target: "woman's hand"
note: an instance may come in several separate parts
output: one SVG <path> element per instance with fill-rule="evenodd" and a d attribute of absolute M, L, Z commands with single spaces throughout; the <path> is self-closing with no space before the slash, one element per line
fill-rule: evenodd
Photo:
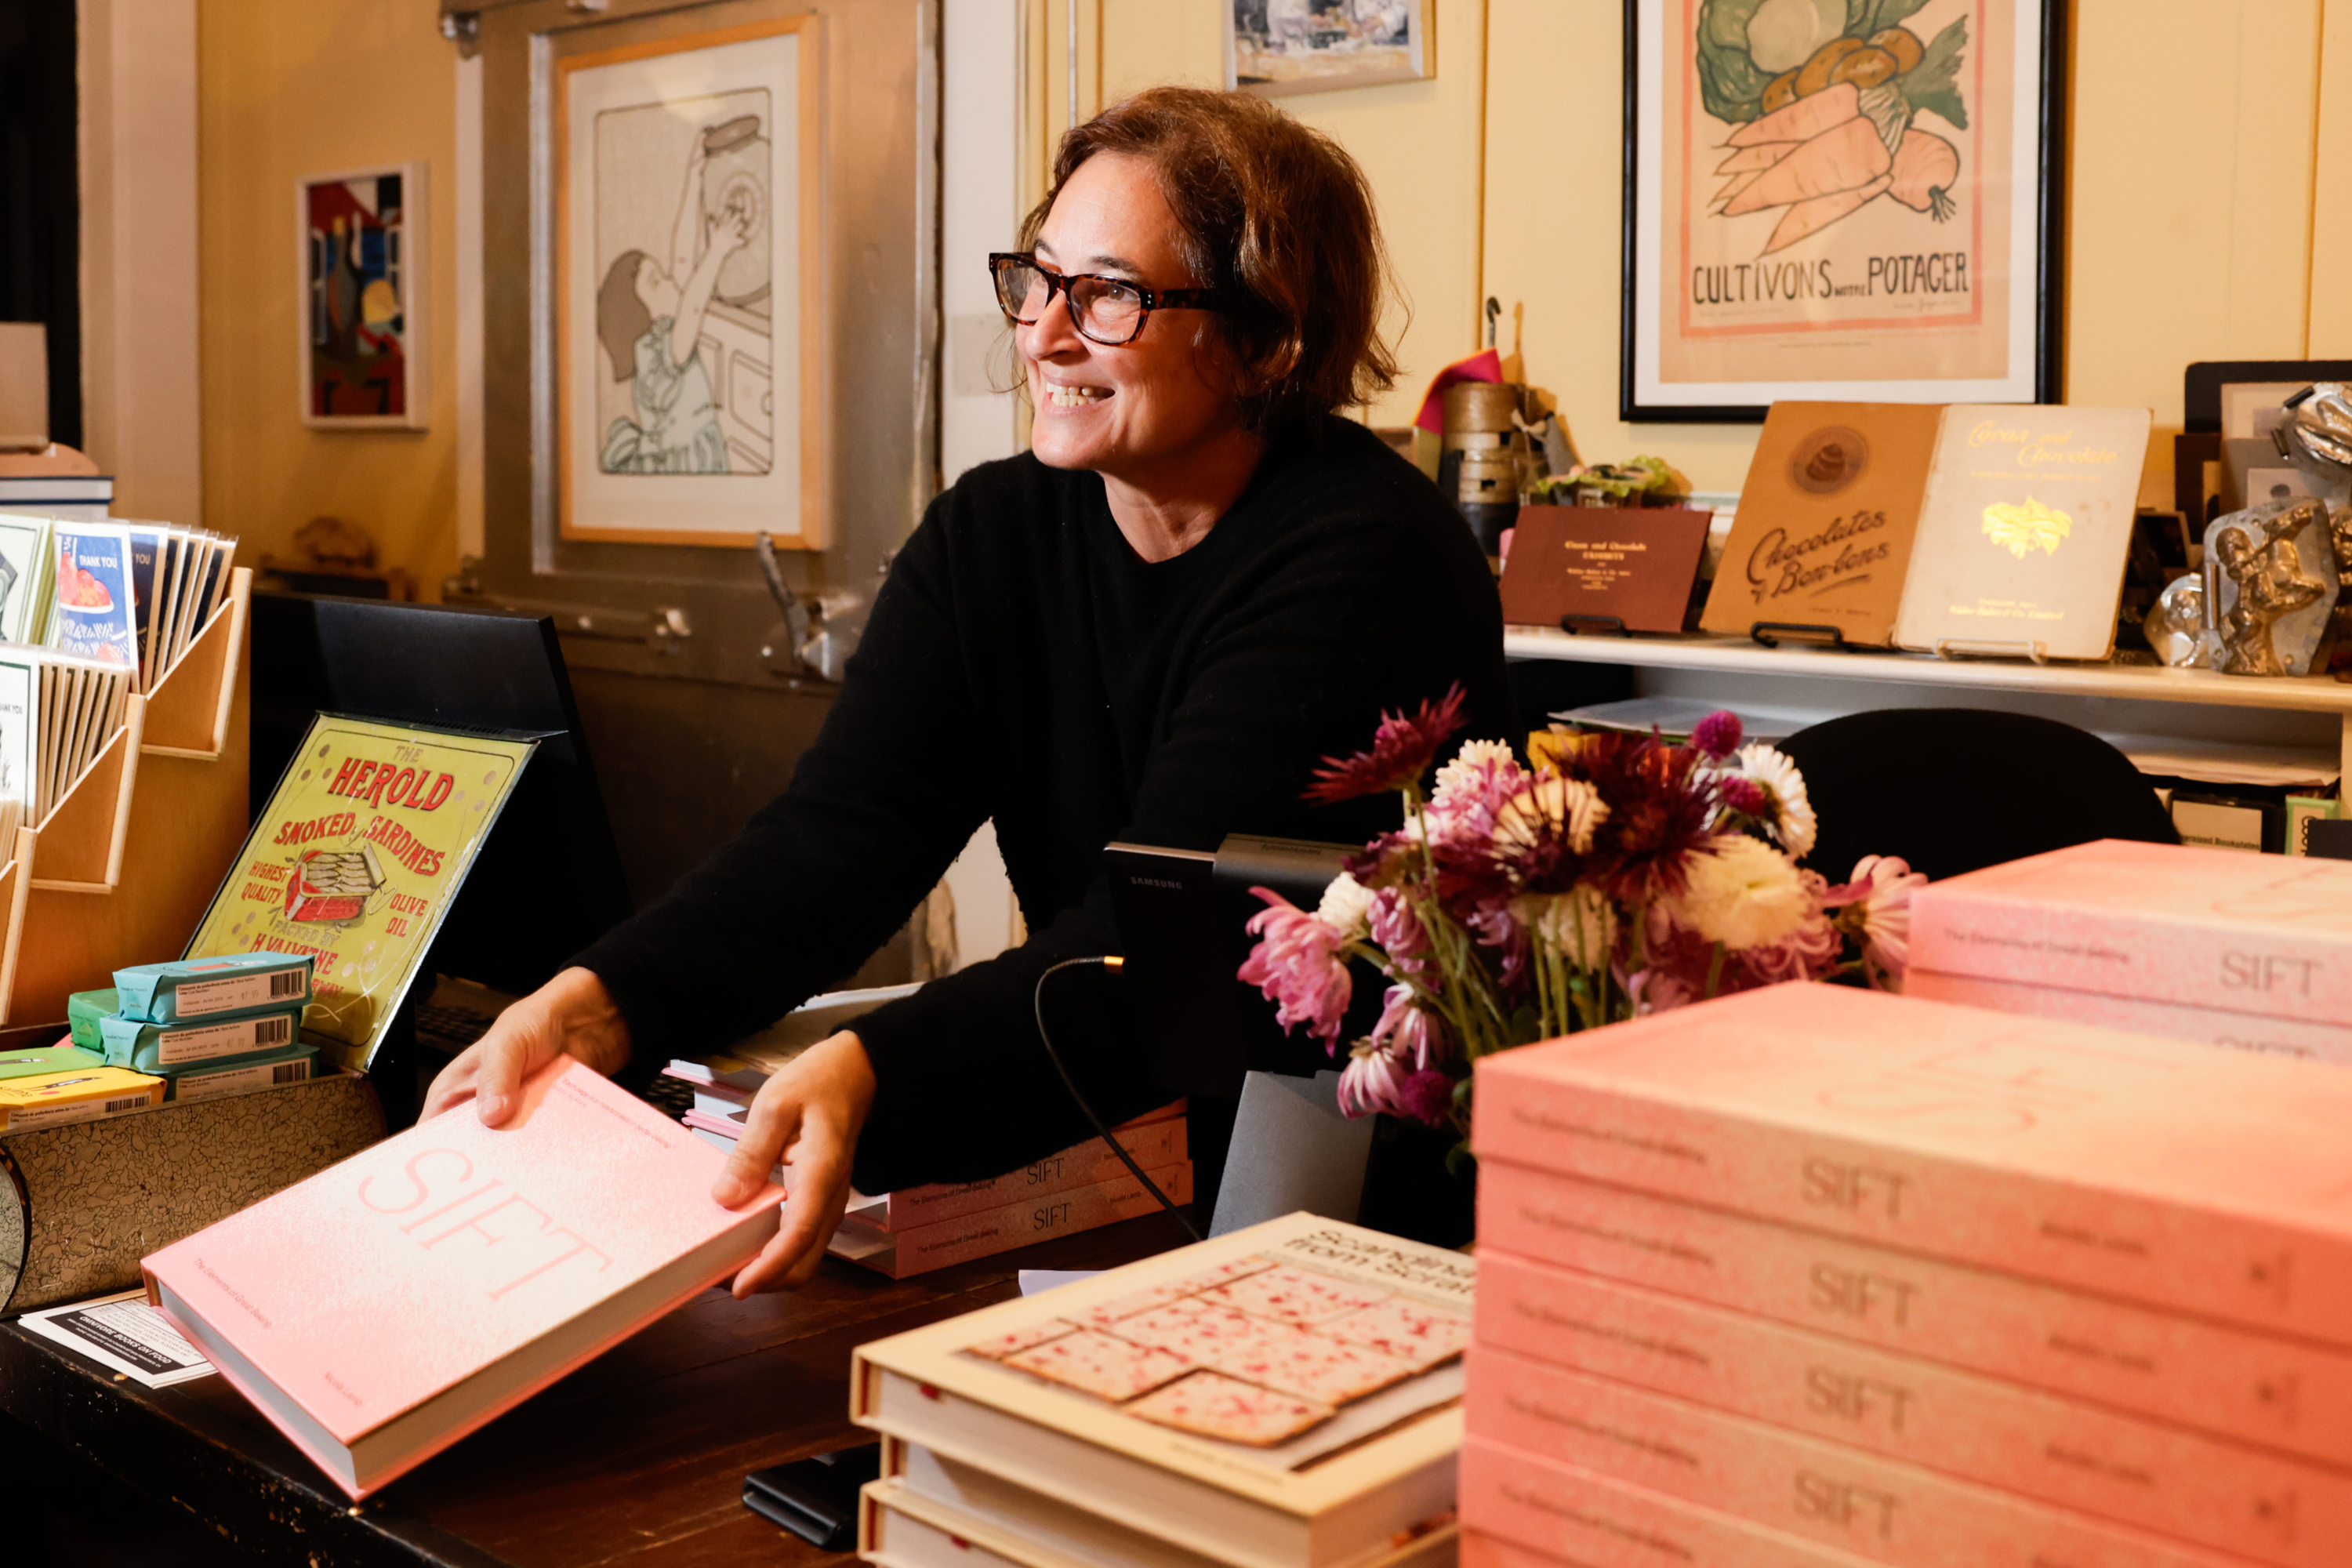
<path fill-rule="evenodd" d="M 419 1120 L 428 1120 L 471 1100 L 484 1126 L 498 1127 L 511 1115 L 523 1079 L 564 1054 L 609 1077 L 629 1060 L 627 1026 L 598 977 L 586 968 L 566 968 L 541 988 L 507 1008 L 481 1038 L 460 1054 L 434 1079 Z"/>
<path fill-rule="evenodd" d="M 780 1230 L 733 1280 L 732 1293 L 739 1300 L 759 1291 L 799 1287 L 813 1275 L 845 1208 L 856 1143 L 875 1096 L 875 1074 L 858 1037 L 845 1030 L 807 1048 L 769 1078 L 753 1100 L 726 1170 L 712 1190 L 713 1200 L 729 1208 L 749 1200 L 762 1187 L 779 1160 L 789 1160 L 792 1180 Z"/>

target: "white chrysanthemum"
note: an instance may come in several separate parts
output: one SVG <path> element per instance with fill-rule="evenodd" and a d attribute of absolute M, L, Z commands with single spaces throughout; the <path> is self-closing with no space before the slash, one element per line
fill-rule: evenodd
<path fill-rule="evenodd" d="M 1496 839 L 1507 845 L 1530 846 L 1552 832 L 1561 836 L 1572 854 L 1589 853 L 1595 830 L 1607 819 L 1611 809 L 1590 782 L 1545 774 L 1506 804 L 1496 816 Z"/>
<path fill-rule="evenodd" d="M 1810 853 L 1816 840 L 1818 822 L 1803 776 L 1794 761 L 1769 745 L 1752 743 L 1738 749 L 1737 770 L 1764 788 L 1774 812 L 1770 829 L 1791 858 L 1801 859 Z"/>
<path fill-rule="evenodd" d="M 1706 939 L 1734 950 L 1773 946 L 1790 937 L 1811 912 L 1812 905 L 1790 858 L 1761 841 L 1743 834 L 1718 835 L 1688 858 L 1688 884 L 1670 908 L 1675 921 Z"/>
<path fill-rule="evenodd" d="M 1475 740 L 1464 742 L 1454 758 L 1440 767 L 1436 773 L 1433 804 L 1448 803 L 1456 792 L 1478 787 L 1487 769 L 1515 761 L 1509 745 L 1504 742 Z"/>
<path fill-rule="evenodd" d="M 1317 918 L 1339 934 L 1343 942 L 1360 940 L 1368 934 L 1370 911 L 1375 894 L 1343 871 L 1328 885 L 1318 905 Z"/>
<path fill-rule="evenodd" d="M 1511 902 L 1511 913 L 1539 940 L 1574 969 L 1597 970 L 1610 963 L 1617 937 L 1616 912 L 1612 902 L 1594 888 L 1580 886 L 1566 893 L 1521 896 Z"/>

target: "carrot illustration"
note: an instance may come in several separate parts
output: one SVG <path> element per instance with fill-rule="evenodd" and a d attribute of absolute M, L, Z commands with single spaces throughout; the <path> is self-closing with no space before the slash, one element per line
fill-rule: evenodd
<path fill-rule="evenodd" d="M 1946 140 L 1930 132 L 1913 129 L 1906 131 L 1892 162 L 1890 193 L 1895 199 L 1917 211 L 1929 213 L 1939 222 L 1949 218 L 1957 206 L 1948 193 L 1958 178 L 1959 164 L 1958 151 Z"/>
<path fill-rule="evenodd" d="M 1743 148 L 1761 143 L 1806 142 L 1859 113 L 1859 89 L 1851 82 L 1835 84 L 1747 123 L 1732 133 L 1727 145 Z"/>
<path fill-rule="evenodd" d="M 1715 172 L 1717 175 L 1729 175 L 1760 171 L 1770 167 L 1801 143 L 1782 142 L 1760 144 L 1742 149 L 1718 165 Z"/>
<path fill-rule="evenodd" d="M 1730 216 L 1862 187 L 1889 172 L 1893 159 L 1870 121 L 1856 114 L 1810 140 L 1774 164 L 1723 209 Z"/>
<path fill-rule="evenodd" d="M 1790 205 L 1760 255 L 1768 256 L 1795 243 L 1844 217 L 1888 190 L 1892 177 L 1884 173 L 1864 185 L 1801 200 Z"/>
<path fill-rule="evenodd" d="M 1727 182 L 1709 204 L 1708 211 L 1712 214 L 1719 214 L 1727 204 L 1759 176 L 1760 171 L 1737 175 Z"/>

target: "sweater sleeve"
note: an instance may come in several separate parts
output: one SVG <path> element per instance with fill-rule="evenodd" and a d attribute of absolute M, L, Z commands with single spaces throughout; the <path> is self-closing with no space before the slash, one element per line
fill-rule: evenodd
<path fill-rule="evenodd" d="M 944 496 L 897 558 L 819 735 L 799 761 L 787 789 L 669 893 L 595 942 L 575 961 L 598 974 L 628 1023 L 635 1065 L 706 1050 L 759 1030 L 854 969 L 899 927 L 988 814 L 971 772 L 940 763 L 971 724 L 972 704 L 957 648 L 936 509 L 951 503 Z"/>
<path fill-rule="evenodd" d="M 1255 831 L 1357 842 L 1394 821 L 1392 801 L 1316 812 L 1298 799 L 1318 759 L 1367 744 L 1380 710 L 1437 696 L 1455 679 L 1475 684 L 1499 658 L 1499 613 L 1429 592 L 1444 567 L 1410 536 L 1343 518 L 1317 523 L 1221 595 L 1196 653 L 1178 673 L 1165 726 L 1149 752 L 1122 840 L 1213 850 L 1230 831 Z M 879 1192 L 924 1182 L 984 1179 L 1092 1135 L 1040 1042 L 1032 1005 L 1041 975 L 1063 959 L 1119 951 L 1107 880 L 1097 876 L 1084 896 L 1020 947 L 939 981 L 859 1020 L 856 1028 L 877 1073 L 878 1095 L 860 1142 L 855 1178 L 861 1191 Z M 1119 977 L 1098 969 L 1055 975 L 1045 997 L 1055 1047 L 1097 1112 L 1112 1123 L 1148 1109 L 1157 1099 Z"/>

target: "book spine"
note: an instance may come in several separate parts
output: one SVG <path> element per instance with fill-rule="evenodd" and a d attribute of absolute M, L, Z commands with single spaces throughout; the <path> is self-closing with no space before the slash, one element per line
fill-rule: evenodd
<path fill-rule="evenodd" d="M 2324 1023 L 2352 1016 L 2352 933 L 2347 933 L 2341 893 L 2333 886 L 2299 887 L 2313 873 L 2294 868 L 2271 886 L 2210 900 L 2204 908 L 2128 910 L 2052 904 L 2038 898 L 1952 882 L 1921 888 L 1911 904 L 1910 963 L 1935 972 Z"/>
<path fill-rule="evenodd" d="M 1465 1395 L 1465 1430 L 1478 1438 L 1555 1463 L 1620 1479 L 1901 1568 L 2050 1568 L 2053 1564 L 2124 1568 L 2245 1568 L 2241 1560 L 1717 1411 L 1575 1372 L 1521 1360 L 1504 1376 L 1472 1377 Z"/>
<path fill-rule="evenodd" d="M 887 1234 L 894 1244 L 887 1254 L 873 1260 L 898 1279 L 1002 1253 L 1065 1234 L 1073 1234 L 1157 1212 L 1160 1204 L 1130 1176 L 1038 1197 L 996 1210 Z M 1172 1203 L 1182 1205 L 1192 1201 L 1192 1165 L 1188 1161 L 1146 1173 Z"/>
<path fill-rule="evenodd" d="M 2293 1228 L 2252 1215 L 2195 1207 L 2121 1189 L 2095 1167 L 2063 1176 L 2024 1168 L 2000 1155 L 2025 1138 L 2044 1157 L 2066 1151 L 2063 1126 L 2043 1128 L 2041 1118 L 2093 1094 L 2105 1061 L 2084 1058 L 2079 1040 L 2052 1049 L 2021 1024 L 2012 1037 L 1962 1053 L 1910 1058 L 1897 1046 L 1856 1054 L 1853 1079 L 1822 1082 L 1813 1096 L 1838 1130 L 1780 1124 L 1599 1084 L 1509 1072 L 1476 1123 L 1478 1157 L 1537 1167 L 2199 1315 L 2336 1343 L 2352 1343 L 2352 1233 Z M 1904 1129 L 1925 1117 L 1934 1131 L 1990 1147 L 1965 1157 L 1904 1145 Z M 2116 1051 L 2128 1054 L 2133 1039 L 2116 1036 Z"/>
<path fill-rule="evenodd" d="M 1126 1167 L 1102 1139 L 1094 1139 L 991 1180 L 960 1184 L 933 1184 L 887 1194 L 879 1227 L 895 1232 L 1014 1205 L 1036 1197 L 1073 1190 L 1129 1174 Z M 1118 1131 L 1120 1143 L 1139 1166 L 1148 1172 L 1188 1159 L 1185 1121 L 1180 1117 Z"/>
<path fill-rule="evenodd" d="M 1653 1490 L 1505 1447 L 1474 1433 L 1466 1438 L 1460 1457 L 1461 1568 L 1868 1568 L 1868 1559 Z"/>
<path fill-rule="evenodd" d="M 1913 997 L 2213 1045 L 2223 1048 L 2295 1057 L 2352 1066 L 2352 1028 L 2337 1023 L 2319 1023 L 1970 976 L 1952 975 L 1913 968 L 1906 975 L 1904 994 Z"/>
<path fill-rule="evenodd" d="M 1482 1249 L 1481 1336 L 1469 1359 L 1469 1378 L 1514 1384 L 1533 1359 L 1673 1396 L 2286 1568 L 2335 1568 L 2352 1560 L 2352 1476 L 1934 1364 Z"/>
<path fill-rule="evenodd" d="M 2331 1463 L 2352 1466 L 2352 1354 L 2071 1292 L 2002 1274 L 1974 1269 L 1490 1161 L 1481 1161 L 1478 1231 L 1482 1251 L 1491 1248 L 1859 1342 Z M 1482 1336 L 1495 1310 L 1483 1287 L 1478 1306 Z"/>

